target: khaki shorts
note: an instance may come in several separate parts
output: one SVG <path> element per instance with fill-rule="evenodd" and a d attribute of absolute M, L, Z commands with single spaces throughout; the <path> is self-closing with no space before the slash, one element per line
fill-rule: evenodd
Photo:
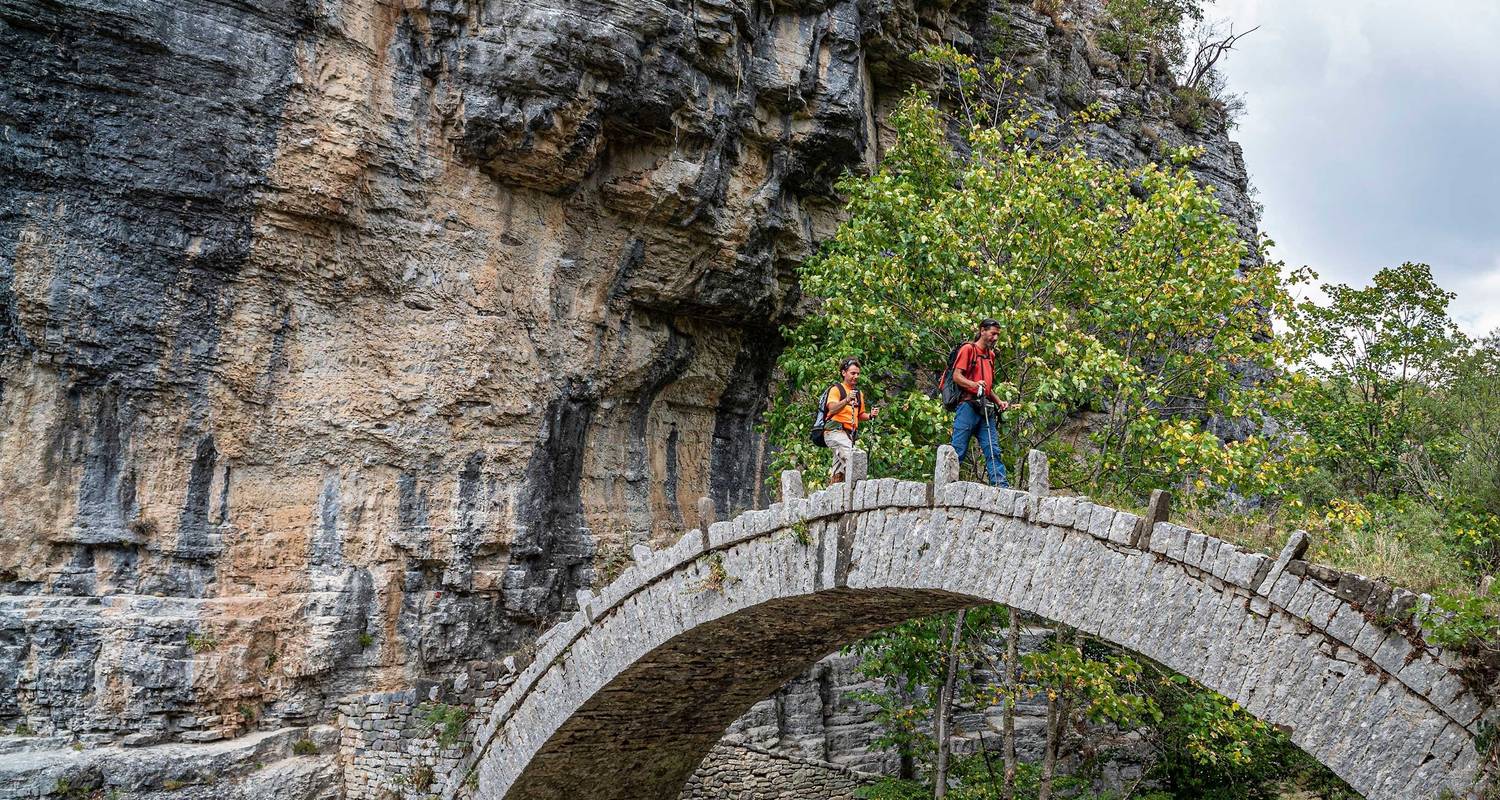
<path fill-rule="evenodd" d="M 847 478 L 850 465 L 852 461 L 854 445 L 849 433 L 840 427 L 835 427 L 825 430 L 824 440 L 831 451 L 832 461 L 829 475 L 843 474 Z"/>

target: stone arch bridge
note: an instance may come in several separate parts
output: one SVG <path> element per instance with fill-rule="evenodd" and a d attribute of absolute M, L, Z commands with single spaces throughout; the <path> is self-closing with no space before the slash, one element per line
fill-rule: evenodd
<path fill-rule="evenodd" d="M 543 635 L 534 659 L 482 723 L 472 750 L 444 787 L 444 800 L 463 794 L 490 800 L 672 800 L 731 721 L 823 655 L 880 629 L 922 615 L 988 603 L 1004 603 L 1100 636 L 1182 672 L 1239 703 L 1259 718 L 1290 730 L 1291 739 L 1371 800 L 1470 794 L 1479 768 L 1474 742 L 1483 707 L 1459 677 L 1457 659 L 1390 625 L 1422 600 L 1415 595 L 1300 561 L 1306 537 L 1297 533 L 1277 560 L 1165 521 L 1165 497 L 1154 498 L 1146 519 L 1078 498 L 1047 495 L 1045 461 L 1034 454 L 1028 493 L 957 481 L 957 459 L 945 448 L 932 483 L 861 479 L 804 497 L 799 473 L 782 474 L 783 502 L 690 532 L 668 550 L 637 547 L 636 563 L 597 596 L 581 594 L 581 610 Z"/>

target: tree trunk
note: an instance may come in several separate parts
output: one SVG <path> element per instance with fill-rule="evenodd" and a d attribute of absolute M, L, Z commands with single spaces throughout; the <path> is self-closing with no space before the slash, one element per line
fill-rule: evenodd
<path fill-rule="evenodd" d="M 961 648 L 966 610 L 959 610 L 956 614 L 948 653 L 944 684 L 939 694 L 937 706 L 935 710 L 935 729 L 937 749 L 937 760 L 934 778 L 934 797 L 939 800 L 946 796 L 949 749 L 948 739 L 954 688 L 956 681 L 960 647 Z"/>
<path fill-rule="evenodd" d="M 1007 607 L 1008 623 L 1004 661 L 1003 683 L 1007 697 L 1003 713 L 1003 746 L 1004 780 L 1002 796 L 1004 800 L 1014 800 L 1017 763 L 1015 727 L 1015 709 L 1018 680 L 1019 621 L 1017 611 L 1012 607 Z"/>
<path fill-rule="evenodd" d="M 1047 733 L 1039 782 L 1038 800 L 1050 800 L 1052 793 L 1052 786 L 1062 739 L 1066 732 L 1067 720 L 1070 713 L 1070 704 L 1066 698 L 1061 697 L 1048 703 Z"/>
<path fill-rule="evenodd" d="M 1066 695 L 1060 691 L 1056 698 L 1049 698 L 1044 750 L 1039 782 L 1038 800 L 1051 800 L 1053 779 L 1055 774 L 1058 755 L 1062 739 L 1065 733 L 1070 712 L 1070 704 Z M 1073 640 L 1073 629 L 1059 624 L 1056 631 L 1057 641 L 1063 646 L 1070 646 Z"/>

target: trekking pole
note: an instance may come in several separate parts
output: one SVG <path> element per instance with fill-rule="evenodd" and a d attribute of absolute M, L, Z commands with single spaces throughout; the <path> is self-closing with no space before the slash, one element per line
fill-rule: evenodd
<path fill-rule="evenodd" d="M 989 447 L 983 451 L 985 462 L 985 472 L 986 484 L 993 485 L 990 474 L 990 465 L 994 463 L 994 455 L 992 451 L 995 444 L 995 432 L 990 426 L 987 400 L 985 396 L 985 386 L 981 381 L 978 385 L 977 401 L 981 404 L 985 432 L 991 433 Z M 981 438 L 982 449 L 983 443 Z"/>

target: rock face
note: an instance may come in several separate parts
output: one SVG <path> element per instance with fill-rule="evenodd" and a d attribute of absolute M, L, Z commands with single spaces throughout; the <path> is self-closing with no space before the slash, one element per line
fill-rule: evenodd
<path fill-rule="evenodd" d="M 1222 134 L 1196 135 L 1171 124 L 1161 82 L 1125 88 L 1111 59 L 1089 43 L 1093 0 L 1054 19 L 1007 0 L 913 5 L 909 0 L 819 0 L 774 5 L 738 0 L 359 0 L 148 3 L 140 0 L 0 4 L 0 720 L 0 725 L 100 745 L 121 739 L 202 741 L 330 719 L 338 696 L 405 687 L 513 652 L 574 603 L 575 592 L 624 567 L 633 543 L 666 543 L 696 523 L 695 499 L 709 495 L 727 513 L 762 501 L 763 445 L 755 430 L 780 338 L 798 303 L 793 268 L 838 221 L 832 180 L 879 157 L 885 112 L 920 73 L 906 54 L 942 40 L 981 50 L 998 41 L 1009 59 L 1033 67 L 1026 89 L 1051 110 L 1097 100 L 1124 113 L 1089 133 L 1097 151 L 1124 162 L 1154 158 L 1162 144 L 1200 142 L 1208 149 L 1196 165 L 1248 232 L 1254 228 L 1239 151 Z"/>

